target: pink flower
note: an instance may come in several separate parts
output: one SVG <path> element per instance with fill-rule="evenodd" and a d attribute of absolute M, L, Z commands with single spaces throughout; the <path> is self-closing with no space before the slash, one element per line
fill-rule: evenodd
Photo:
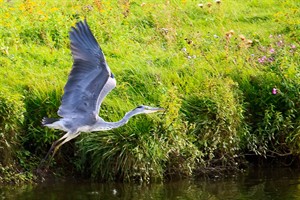
<path fill-rule="evenodd" d="M 294 53 L 297 47 L 295 47 L 297 46 L 293 44 L 291 45 L 290 46 L 290 52 L 289 50 L 290 53 Z"/>
<path fill-rule="evenodd" d="M 266 62 L 265 61 L 268 59 L 266 58 L 268 57 L 264 56 L 260 58 L 259 57 L 258 62 L 262 64 Z"/>
<path fill-rule="evenodd" d="M 272 47 L 269 51 L 272 55 L 275 51 Z"/>
<path fill-rule="evenodd" d="M 275 88 L 272 89 L 272 94 L 275 95 L 277 94 L 277 89 Z"/>
<path fill-rule="evenodd" d="M 277 46 L 281 46 L 285 43 L 281 40 L 277 42 Z"/>

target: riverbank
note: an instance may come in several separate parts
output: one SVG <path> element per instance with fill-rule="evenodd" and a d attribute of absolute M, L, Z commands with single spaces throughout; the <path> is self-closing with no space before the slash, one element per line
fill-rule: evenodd
<path fill-rule="evenodd" d="M 62 133 L 41 126 L 41 120 L 44 116 L 57 117 L 56 113 L 60 103 L 64 85 L 72 65 L 72 58 L 70 53 L 68 32 L 75 23 L 86 18 L 106 57 L 107 61 L 117 80 L 117 87 L 107 96 L 100 110 L 100 116 L 109 121 L 117 121 L 129 110 L 142 104 L 162 107 L 166 109 L 165 113 L 148 116 L 136 116 L 125 126 L 108 132 L 84 133 L 62 147 L 49 166 L 49 170 L 57 175 L 72 174 L 96 181 L 158 182 L 177 177 L 193 177 L 211 171 L 239 170 L 251 163 L 248 156 L 269 162 L 268 157 L 279 160 L 286 159 L 287 164 L 299 159 L 300 104 L 299 3 L 287 0 L 280 3 L 276 1 L 225 1 L 196 3 L 192 1 L 159 1 L 155 2 L 129 1 L 110 2 L 110 1 L 87 0 L 76 2 L 37 1 L 33 0 L 19 1 L 2 1 L 0 15 L 3 25 L 0 29 L 0 141 L 0 168 L 1 182 L 12 183 L 34 180 L 34 172 L 52 144 Z"/>

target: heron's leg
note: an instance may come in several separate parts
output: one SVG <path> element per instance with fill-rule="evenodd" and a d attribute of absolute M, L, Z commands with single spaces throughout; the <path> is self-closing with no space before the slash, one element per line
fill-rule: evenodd
<path fill-rule="evenodd" d="M 71 140 L 76 137 L 81 133 L 79 132 L 76 133 L 68 134 L 64 141 L 63 141 L 59 144 L 55 146 L 54 151 L 51 157 L 54 157 L 55 154 L 60 147 L 65 143 Z"/>
<path fill-rule="evenodd" d="M 68 132 L 59 139 L 54 142 L 53 143 L 51 147 L 46 155 L 44 159 L 44 161 L 47 160 L 50 154 L 60 141 L 66 138 L 67 138 L 70 133 Z"/>
<path fill-rule="evenodd" d="M 46 166 L 48 166 L 49 165 L 51 160 L 53 156 L 52 156 L 50 160 L 49 161 L 48 158 L 50 154 L 60 141 L 66 138 L 67 138 L 70 133 L 68 132 L 59 139 L 54 142 L 53 143 L 50 148 L 44 159 L 43 159 L 39 165 L 39 167 L 37 168 L 41 169 L 41 168 L 46 161 L 48 160 L 48 162 L 47 162 Z"/>

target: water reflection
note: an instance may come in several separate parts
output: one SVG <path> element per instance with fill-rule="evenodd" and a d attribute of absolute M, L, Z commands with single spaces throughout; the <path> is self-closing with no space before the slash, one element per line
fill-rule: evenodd
<path fill-rule="evenodd" d="M 133 184 L 117 184 L 113 183 L 105 184 L 73 181 L 50 183 L 45 183 L 33 186 L 32 185 L 19 187 L 8 186 L 0 188 L 1 199 L 43 199 L 47 200 L 62 199 L 70 199 L 74 200 L 89 199 L 101 199 L 110 200 L 114 199 L 137 200 L 161 199 L 170 200 L 200 199 L 210 200 L 237 199 L 244 200 L 253 199 L 257 200 L 262 199 L 278 200 L 287 199 L 300 199 L 300 174 L 299 170 L 283 169 L 253 169 L 245 174 L 233 177 L 211 180 L 205 180 L 205 179 L 194 181 L 189 180 L 179 181 L 162 184 L 139 185 Z"/>

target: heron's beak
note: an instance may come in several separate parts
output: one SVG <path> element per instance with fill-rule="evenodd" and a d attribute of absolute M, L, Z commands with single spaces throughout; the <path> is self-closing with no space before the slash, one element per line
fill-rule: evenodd
<path fill-rule="evenodd" d="M 163 108 L 152 108 L 151 111 L 154 112 L 162 112 L 166 110 Z"/>

